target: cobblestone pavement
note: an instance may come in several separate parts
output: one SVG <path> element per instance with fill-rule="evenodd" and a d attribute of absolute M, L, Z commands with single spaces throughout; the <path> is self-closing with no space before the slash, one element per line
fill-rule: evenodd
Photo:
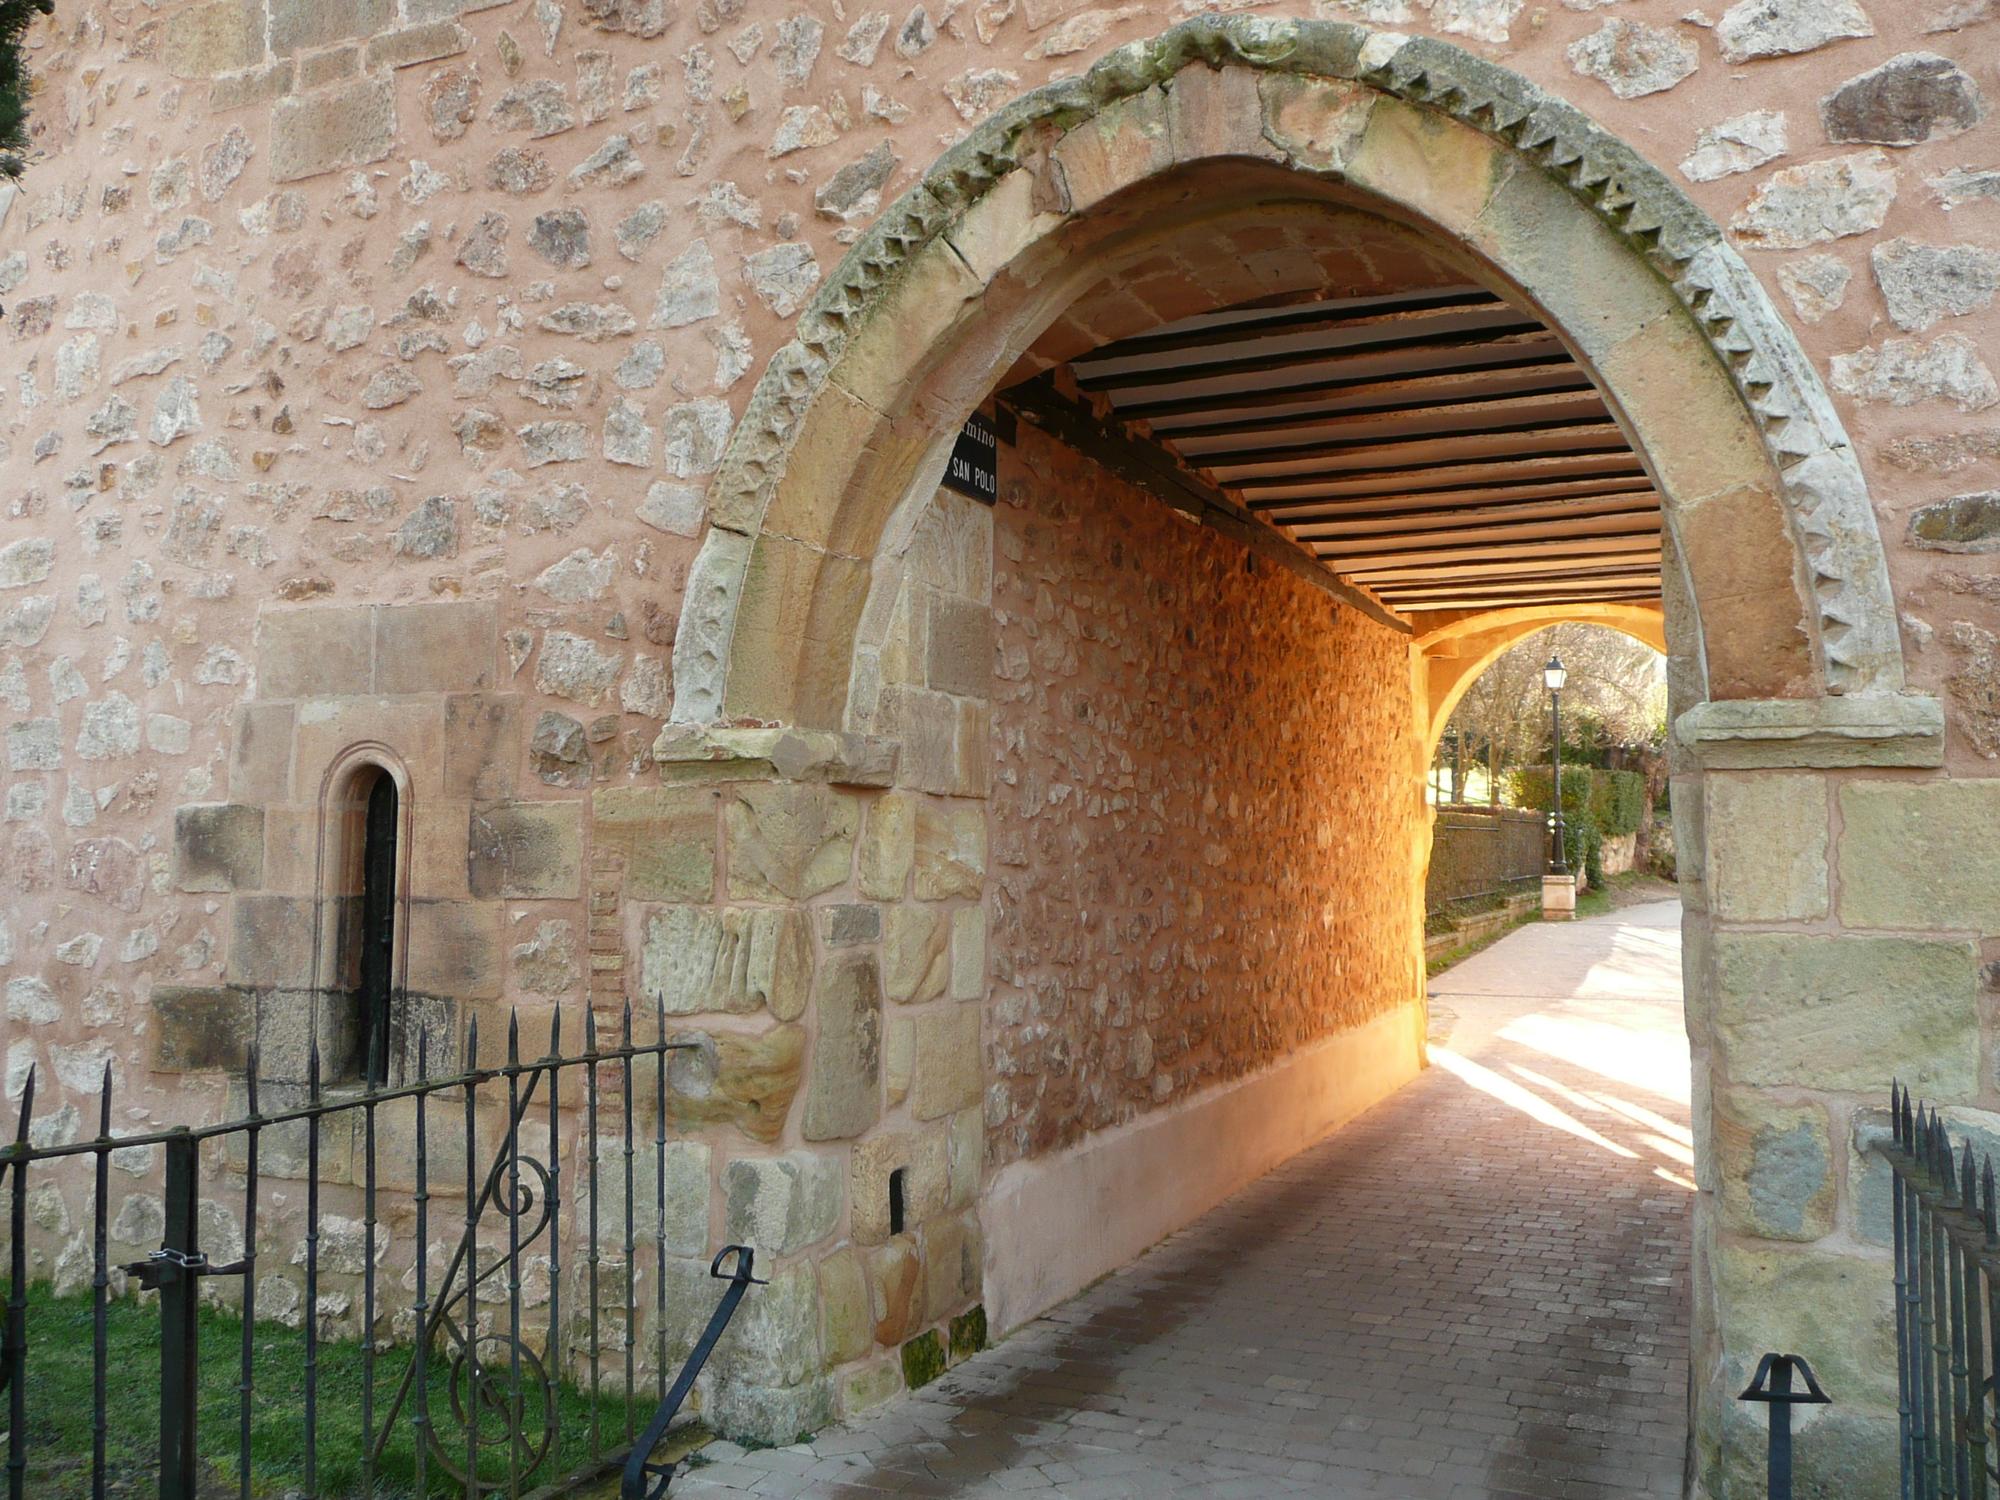
<path fill-rule="evenodd" d="M 1412 1085 L 1232 1198 L 1118 1274 L 880 1415 L 798 1447 L 750 1452 L 720 1443 L 674 1492 L 685 1497 L 1058 1496 L 1078 1500 L 1130 1497 L 1397 1496 L 1542 1500 L 1679 1495 L 1684 1431 L 1690 1169 L 1687 1052 L 1680 1016 L 1678 906 L 1661 902 L 1566 926 L 1530 925 L 1433 982 L 1433 1066 Z"/>

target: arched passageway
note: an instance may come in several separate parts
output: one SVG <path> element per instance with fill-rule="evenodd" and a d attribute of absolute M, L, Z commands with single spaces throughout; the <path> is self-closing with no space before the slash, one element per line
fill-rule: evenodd
<path fill-rule="evenodd" d="M 904 1248 L 934 1318 L 978 1300 L 1001 1328 L 1032 1316 L 1410 1077 L 1421 1062 L 1422 766 L 1461 669 L 1549 618 L 1598 616 L 1666 644 L 1683 742 L 1732 774 L 1837 764 L 1936 764 L 1937 705 L 1907 697 L 1886 570 L 1861 474 L 1815 377 L 1761 291 L 1713 226 L 1651 169 L 1562 103 L 1448 46 L 1329 24 L 1200 21 L 1018 102 L 959 145 L 859 243 L 765 375 L 718 475 L 675 650 L 676 717 L 657 752 L 669 764 L 768 763 L 812 823 L 823 786 L 867 787 L 861 884 L 883 913 L 890 1012 L 816 1000 L 817 1069 L 850 1053 L 885 1104 L 805 1126 L 808 1142 L 851 1139 L 857 1241 L 871 1183 L 926 1171 L 927 1150 L 984 1158 L 928 1204 Z M 1288 494 L 1299 453 L 1271 465 L 1208 405 L 1121 401 L 1120 358 L 1186 360 L 1189 336 L 1233 348 L 1246 321 L 1344 360 L 1382 314 L 1454 321 L 1427 336 L 1457 350 L 1540 339 L 1551 384 L 1502 390 L 1475 357 L 1414 372 L 1464 382 L 1472 406 L 1422 403 L 1405 472 L 1380 491 L 1407 500 L 1457 463 L 1513 491 L 1448 498 L 1507 510 L 1456 550 L 1422 536 L 1457 523 L 1414 505 L 1392 537 L 1326 511 L 1357 493 Z M 1695 1263 L 1696 1483 L 1719 1495 L 1740 1443 L 1728 1399 L 1770 1325 L 1738 1273 L 1754 1263 L 1704 1101 L 1695 1112 L 1696 1243 L 1735 1237 Z M 1691 752 L 1680 767 L 1691 935 L 1687 978 L 1698 1098 L 1754 1075 L 1810 1091 L 1829 1081 L 1740 1021 L 1754 997 L 1708 943 L 1705 857 L 1701 765 Z M 997 458 L 1011 516 L 937 487 L 968 414 L 1020 419 Z M 1232 683 L 1272 712 L 1266 727 L 1205 717 Z M 1352 468 L 1336 411 L 1318 411 L 1315 461 Z M 1200 873 L 1266 866 L 1211 907 Z M 1463 423 L 1464 411 L 1528 399 L 1534 418 Z M 1172 541 L 1157 530 L 1160 501 L 1206 530 Z M 1299 359 L 1291 347 L 1231 354 L 1266 372 Z M 1173 761 L 1246 778 L 1169 785 Z M 1009 926 L 1010 885 L 1040 916 Z M 1036 568 L 1085 555 L 1061 587 Z M 1082 744 L 1106 778 L 1072 776 Z"/>

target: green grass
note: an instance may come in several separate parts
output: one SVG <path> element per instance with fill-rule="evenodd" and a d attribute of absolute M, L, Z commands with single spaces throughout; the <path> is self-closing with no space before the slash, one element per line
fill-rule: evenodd
<path fill-rule="evenodd" d="M 93 1313 L 88 1295 L 56 1297 L 43 1286 L 29 1291 L 27 1374 L 28 1493 L 40 1500 L 70 1500 L 90 1493 L 92 1439 Z M 149 1296 L 113 1302 L 108 1309 L 107 1458 L 111 1494 L 139 1499 L 155 1494 L 160 1380 L 158 1301 Z M 301 1330 L 261 1322 L 255 1326 L 250 1450 L 253 1495 L 275 1497 L 303 1486 L 305 1473 L 305 1339 Z M 206 1308 L 201 1314 L 198 1449 L 203 1468 L 202 1495 L 236 1495 L 242 1321 L 226 1311 Z M 319 1349 L 317 1416 L 318 1485 L 327 1497 L 363 1496 L 362 1347 L 352 1340 L 324 1340 Z M 562 1382 L 555 1391 L 556 1427 L 551 1450 L 523 1487 L 524 1491 L 589 1465 L 590 1395 Z M 407 1400 L 376 1470 L 375 1500 L 415 1496 L 413 1404 Z M 481 1408 L 482 1474 L 505 1477 L 509 1455 L 498 1425 L 506 1412 L 509 1368 L 502 1362 L 493 1372 L 496 1406 Z M 429 1403 L 435 1427 L 457 1467 L 464 1464 L 465 1431 L 450 1417 L 448 1362 L 435 1356 L 430 1362 Z M 604 1377 L 598 1413 L 602 1449 L 613 1450 L 626 1441 L 621 1352 L 619 1374 Z M 377 1352 L 374 1421 L 379 1428 L 413 1357 L 407 1345 Z M 431 1458 L 425 1488 L 429 1495 L 459 1496 L 463 1489 Z M 642 1389 L 631 1411 L 636 1427 L 649 1420 L 654 1404 Z M 540 1409 L 523 1378 L 529 1431 L 541 1432 Z"/>

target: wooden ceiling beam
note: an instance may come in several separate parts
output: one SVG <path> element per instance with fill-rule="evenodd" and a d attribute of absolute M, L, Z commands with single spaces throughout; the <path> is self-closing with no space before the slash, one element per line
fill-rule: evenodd
<path fill-rule="evenodd" d="M 1579 545 L 1567 551 L 1547 552 L 1507 548 L 1500 556 L 1443 560 L 1398 560 L 1377 564 L 1348 561 L 1336 571 L 1352 583 L 1392 591 L 1396 584 L 1453 578 L 1538 577 L 1580 576 L 1617 569 L 1660 570 L 1662 559 L 1658 543 L 1635 547 L 1629 540 L 1598 547 Z"/>
<path fill-rule="evenodd" d="M 1482 525 L 1345 537 L 1304 537 L 1293 531 L 1294 538 L 1307 543 L 1320 558 L 1337 565 L 1355 557 L 1390 557 L 1476 547 L 1518 547 L 1545 541 L 1590 540 L 1660 534 L 1660 516 L 1656 510 L 1616 512 L 1609 515 L 1538 517 L 1486 523 Z"/>
<path fill-rule="evenodd" d="M 1251 409 L 1313 399 L 1349 397 L 1369 398 L 1419 397 L 1424 390 L 1435 393 L 1433 399 L 1447 399 L 1453 390 L 1496 380 L 1531 384 L 1560 381 L 1569 383 L 1566 388 L 1591 388 L 1591 381 L 1553 335 L 1525 347 L 1528 352 L 1477 363 L 1383 375 L 1374 373 L 1343 379 L 1317 379 L 1293 385 L 1248 389 L 1227 395 L 1149 401 L 1135 397 L 1119 402 L 1121 417 L 1149 421 L 1188 415 L 1200 417 L 1214 410 Z"/>
<path fill-rule="evenodd" d="M 1186 451 L 1190 442 L 1211 438 L 1238 437 L 1313 427 L 1339 428 L 1381 425 L 1401 419 L 1478 417 L 1500 417 L 1544 411 L 1553 406 L 1587 408 L 1577 413 L 1605 421 L 1609 414 L 1600 394 L 1586 382 L 1582 388 L 1570 386 L 1555 390 L 1496 394 L 1482 393 L 1353 407 L 1331 408 L 1274 416 L 1236 419 L 1181 426 L 1152 421 L 1146 423 L 1155 437 L 1171 441 Z M 1438 432 L 1465 430 L 1457 428 L 1437 428 Z"/>
<path fill-rule="evenodd" d="M 1250 448 L 1203 452 L 1181 452 L 1185 461 L 1209 471 L 1252 468 L 1265 464 L 1370 456 L 1376 453 L 1393 454 L 1419 444 L 1449 449 L 1473 442 L 1515 440 L 1524 446 L 1517 450 L 1531 454 L 1555 444 L 1563 454 L 1610 451 L 1630 447 L 1622 430 L 1604 412 L 1595 415 L 1553 420 L 1533 419 L 1466 429 L 1442 429 L 1340 441 L 1287 445 L 1263 444 Z"/>
<path fill-rule="evenodd" d="M 1380 515 L 1336 518 L 1305 522 L 1268 518 L 1295 538 L 1307 543 L 1491 529 L 1544 521 L 1556 522 L 1583 519 L 1613 519 L 1645 515 L 1658 522 L 1660 511 L 1657 498 L 1648 493 L 1630 496 L 1563 498 L 1435 510 L 1406 509 Z"/>
<path fill-rule="evenodd" d="M 1516 503 L 1553 503 L 1559 501 L 1644 500 L 1657 506 L 1660 500 L 1644 477 L 1623 483 L 1596 481 L 1566 481 L 1483 488 L 1453 488 L 1438 492 L 1407 491 L 1336 501 L 1307 500 L 1259 505 L 1259 513 L 1272 523 L 1288 527 L 1346 520 L 1391 519 L 1402 514 L 1450 516 L 1461 510 Z M 1284 514 L 1293 508 L 1302 514 Z"/>
<path fill-rule="evenodd" d="M 1413 598 L 1397 607 L 1413 614 L 1444 610 L 1503 609 L 1525 607 L 1560 607 L 1574 605 L 1616 603 L 1639 604 L 1654 602 L 1661 598 L 1660 588 L 1656 585 L 1649 589 L 1629 590 L 1621 589 L 1587 590 L 1556 596 L 1525 596 L 1508 593 L 1486 593 Z"/>
<path fill-rule="evenodd" d="M 1533 320 L 1517 315 L 1501 325 L 1454 334 L 1416 333 L 1332 349 L 1311 349 L 1254 355 L 1202 364 L 1185 363 L 1155 368 L 1092 374 L 1072 364 L 1078 386 L 1087 391 L 1111 391 L 1182 386 L 1199 382 L 1314 367 L 1338 366 L 1384 355 L 1456 354 L 1468 349 L 1518 347 L 1524 340 L 1537 345 L 1554 339 L 1549 330 Z"/>
<path fill-rule="evenodd" d="M 1017 414 L 1120 477 L 1155 495 L 1175 510 L 1224 535 L 1232 537 L 1254 553 L 1290 571 L 1341 602 L 1402 634 L 1412 633 L 1409 624 L 1366 591 L 1337 576 L 1282 533 L 1248 515 L 1230 497 L 1184 467 L 1162 446 L 1134 439 L 1119 426 L 1105 422 L 1095 412 L 1069 398 L 1046 376 L 1011 388 L 1002 399 Z"/>
<path fill-rule="evenodd" d="M 1483 289 L 1452 289 L 1369 301 L 1367 305 L 1329 308 L 1325 301 L 1272 308 L 1266 315 L 1222 321 L 1223 315 L 1207 314 L 1198 326 L 1193 319 L 1175 327 L 1120 339 L 1091 351 L 1072 363 L 1080 381 L 1088 367 L 1099 362 L 1225 346 L 1262 338 L 1400 327 L 1459 314 L 1521 317 L 1526 316 Z"/>
<path fill-rule="evenodd" d="M 1229 488 L 1245 493 L 1248 507 L 1258 511 L 1273 508 L 1274 502 L 1247 498 L 1253 492 L 1307 485 L 1351 484 L 1401 480 L 1408 475 L 1471 469 L 1497 469 L 1541 473 L 1560 472 L 1564 477 L 1609 479 L 1644 476 L 1638 457 L 1628 451 L 1623 454 L 1552 455 L 1518 458 L 1477 457 L 1443 461 L 1424 461 L 1365 470 L 1337 470 L 1301 475 L 1259 476 L 1226 482 Z M 1422 487 L 1404 487 L 1398 494 L 1423 494 Z M 1515 481 L 1497 475 L 1490 483 L 1497 485 Z M 1291 504 L 1297 501 L 1283 498 L 1274 504 Z"/>

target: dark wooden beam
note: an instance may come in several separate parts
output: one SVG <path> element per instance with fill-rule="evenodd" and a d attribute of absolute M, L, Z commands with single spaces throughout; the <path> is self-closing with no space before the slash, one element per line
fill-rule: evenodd
<path fill-rule="evenodd" d="M 1097 348 L 1073 363 L 1080 381 L 1088 365 L 1103 361 L 1226 346 L 1258 338 L 1394 327 L 1464 312 L 1491 316 L 1498 308 L 1522 317 L 1492 293 L 1478 289 L 1460 289 L 1368 300 L 1360 306 L 1328 306 L 1324 301 L 1276 308 L 1248 319 L 1213 313 L 1171 329 L 1128 337 Z"/>
<path fill-rule="evenodd" d="M 1441 396 L 1456 388 L 1478 385 L 1488 380 L 1553 381 L 1591 382 L 1552 333 L 1529 341 L 1514 340 L 1506 346 L 1527 351 L 1509 355 L 1504 350 L 1483 362 L 1390 373 L 1373 372 L 1343 379 L 1317 378 L 1296 384 L 1249 388 L 1224 395 L 1149 400 L 1132 395 L 1118 401 L 1120 417 L 1147 421 L 1191 415 L 1201 417 L 1217 409 L 1250 409 L 1311 399 L 1349 396 L 1364 398 L 1406 396 L 1431 388 Z"/>
<path fill-rule="evenodd" d="M 1175 509 L 1300 577 L 1369 618 L 1407 635 L 1413 632 L 1409 623 L 1364 591 L 1335 576 L 1289 539 L 1246 514 L 1228 496 L 1181 466 L 1163 448 L 1135 440 L 1120 427 L 1103 421 L 1096 413 L 1064 396 L 1046 376 L 1014 386 L 1001 400 L 1025 419 L 1116 475 L 1148 491 Z"/>
<path fill-rule="evenodd" d="M 1482 527 L 1330 539 L 1306 539 L 1316 555 L 1340 572 L 1349 571 L 1349 564 L 1460 553 L 1498 548 L 1527 555 L 1531 547 L 1657 536 L 1661 533 L 1659 513 L 1649 511 L 1606 517 L 1558 517 L 1491 523 Z"/>
<path fill-rule="evenodd" d="M 1552 406 L 1580 407 L 1574 415 L 1591 415 L 1602 421 L 1609 416 L 1601 397 L 1577 371 L 1582 386 L 1567 378 L 1552 389 L 1498 393 L 1482 392 L 1310 410 L 1263 417 L 1221 418 L 1205 423 L 1182 425 L 1154 420 L 1147 423 L 1153 435 L 1181 446 L 1200 439 L 1236 437 L 1311 427 L 1342 428 L 1385 424 L 1403 418 L 1488 416 L 1495 418 L 1546 410 Z M 1440 426 L 1437 431 L 1458 431 L 1467 429 Z"/>
<path fill-rule="evenodd" d="M 1232 359 L 1112 372 L 1088 373 L 1074 366 L 1078 385 L 1087 390 L 1170 387 L 1233 377 L 1348 363 L 1385 354 L 1457 354 L 1466 349 L 1506 347 L 1524 338 L 1540 342 L 1553 337 L 1543 325 L 1518 313 L 1490 326 L 1458 333 L 1421 332 L 1382 338 L 1369 343 L 1250 355 Z"/>
<path fill-rule="evenodd" d="M 1563 498 L 1435 510 L 1404 509 L 1382 515 L 1347 517 L 1302 523 L 1266 516 L 1299 541 L 1309 543 L 1363 541 L 1372 538 L 1420 537 L 1439 533 L 1480 532 L 1578 520 L 1614 520 L 1649 515 L 1657 527 L 1660 511 L 1656 498 L 1647 493 L 1636 496 Z"/>
<path fill-rule="evenodd" d="M 1560 502 L 1643 501 L 1657 507 L 1660 499 L 1644 478 L 1622 484 L 1587 481 L 1558 481 L 1486 488 L 1454 488 L 1440 492 L 1409 490 L 1332 502 L 1309 500 L 1259 505 L 1258 512 L 1267 521 L 1290 528 L 1351 520 L 1393 520 L 1402 516 L 1447 518 L 1462 512 L 1515 504 L 1552 504 Z"/>
<path fill-rule="evenodd" d="M 1181 452 L 1186 460 L 1205 469 L 1241 468 L 1268 463 L 1290 463 L 1314 460 L 1366 457 L 1377 452 L 1392 455 L 1414 445 L 1435 445 L 1446 449 L 1477 441 L 1520 440 L 1520 446 L 1504 450 L 1502 456 L 1515 451 L 1529 456 L 1571 456 L 1630 447 L 1624 432 L 1602 411 L 1595 414 L 1550 420 L 1545 416 L 1468 428 L 1444 428 L 1330 441 L 1309 441 L 1296 444 L 1261 443 L 1249 448 Z"/>
<path fill-rule="evenodd" d="M 1403 480 L 1407 475 L 1473 469 L 1523 471 L 1529 476 L 1559 469 L 1564 478 L 1625 478 L 1644 474 L 1639 458 L 1628 451 L 1622 454 L 1533 456 L 1514 458 L 1477 457 L 1442 461 L 1423 461 L 1358 470 L 1332 470 L 1306 474 L 1258 476 L 1226 481 L 1228 487 L 1246 493 L 1310 485 L 1337 485 Z M 1259 511 L 1272 508 L 1274 502 L 1246 499 L 1247 508 Z M 1403 487 L 1394 493 L 1423 494 L 1422 487 Z M 1495 485 L 1516 482 L 1498 474 L 1489 482 Z M 1297 503 L 1293 500 L 1278 500 L 1277 504 Z"/>

